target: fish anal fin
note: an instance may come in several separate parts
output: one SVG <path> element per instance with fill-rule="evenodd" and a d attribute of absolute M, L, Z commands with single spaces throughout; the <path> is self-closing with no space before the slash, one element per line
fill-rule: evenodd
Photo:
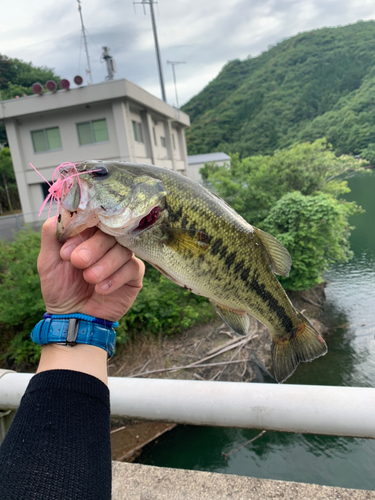
<path fill-rule="evenodd" d="M 267 252 L 270 262 L 272 271 L 276 274 L 287 277 L 289 274 L 291 268 L 292 262 L 290 255 L 288 251 L 276 238 L 269 234 L 257 228 L 253 228 L 262 242 Z"/>
<path fill-rule="evenodd" d="M 211 301 L 217 313 L 228 326 L 236 333 L 240 335 L 247 335 L 249 329 L 250 323 L 249 315 L 245 312 L 234 310 L 223 306 Z"/>
<path fill-rule="evenodd" d="M 304 316 L 300 313 L 298 313 L 302 321 L 292 333 L 281 338 L 274 335 L 272 336 L 271 355 L 274 373 L 276 380 L 280 383 L 284 381 L 292 375 L 300 362 L 308 362 L 326 354 L 327 350 L 327 346 L 322 336 L 318 333 Z"/>
<path fill-rule="evenodd" d="M 191 230 L 182 228 L 172 228 L 168 226 L 163 227 L 163 232 L 165 236 L 162 241 L 162 243 L 172 248 L 179 253 L 183 253 L 187 250 L 191 252 L 194 257 L 197 257 L 208 250 L 210 246 L 208 242 L 209 239 L 207 235 L 202 231 Z"/>

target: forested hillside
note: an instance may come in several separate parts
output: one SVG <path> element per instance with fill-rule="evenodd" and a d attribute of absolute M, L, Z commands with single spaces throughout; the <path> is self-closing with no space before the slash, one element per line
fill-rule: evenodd
<path fill-rule="evenodd" d="M 319 137 L 326 137 L 338 153 L 358 154 L 369 146 L 375 150 L 375 60 L 375 21 L 364 22 L 360 21 L 353 25 L 335 28 L 326 28 L 300 34 L 282 42 L 255 58 L 242 61 L 236 60 L 227 64 L 212 82 L 181 108 L 191 116 L 192 124 L 186 135 L 189 154 L 205 153 L 214 151 L 237 152 L 243 157 L 259 154 L 270 154 L 276 149 L 302 141 L 312 141 Z"/>

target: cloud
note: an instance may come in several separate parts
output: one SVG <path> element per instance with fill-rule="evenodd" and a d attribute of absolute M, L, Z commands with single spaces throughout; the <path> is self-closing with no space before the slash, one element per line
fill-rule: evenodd
<path fill-rule="evenodd" d="M 175 99 L 171 67 L 166 64 L 166 60 L 183 61 L 187 63 L 176 67 L 179 97 L 180 103 L 186 102 L 216 76 L 224 64 L 230 60 L 258 55 L 270 45 L 303 31 L 329 26 L 343 25 L 355 22 L 359 19 L 367 20 L 375 17 L 375 3 L 371 0 L 251 0 L 159 0 L 155 12 L 165 80 L 169 102 L 174 103 Z M 2 8 L 3 31 L 0 38 L 3 53 L 9 56 L 31 61 L 36 65 L 53 67 L 58 75 L 71 79 L 78 73 L 85 77 L 86 59 L 81 40 L 81 25 L 76 3 L 69 0 L 62 0 L 52 5 L 46 0 L 39 0 L 37 6 L 25 0 L 19 0 L 13 3 L 7 2 Z M 148 5 L 144 16 L 142 5 L 133 6 L 131 0 L 109 0 L 104 4 L 99 0 L 82 0 L 82 11 L 88 34 L 89 50 L 94 82 L 104 81 L 107 67 L 99 62 L 103 44 L 109 46 L 117 64 L 116 78 L 126 78 L 158 96 L 160 92 L 150 14 Z"/>

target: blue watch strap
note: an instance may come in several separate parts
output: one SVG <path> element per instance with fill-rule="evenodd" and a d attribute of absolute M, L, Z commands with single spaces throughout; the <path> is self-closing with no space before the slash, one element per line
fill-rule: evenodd
<path fill-rule="evenodd" d="M 65 345 L 85 344 L 95 346 L 103 349 L 107 351 L 110 358 L 113 355 L 116 342 L 116 331 L 111 327 L 107 327 L 101 324 L 76 318 L 47 318 L 40 321 L 34 328 L 31 333 L 31 339 L 36 343 L 40 345 L 44 345 L 52 343 L 57 343 Z"/>

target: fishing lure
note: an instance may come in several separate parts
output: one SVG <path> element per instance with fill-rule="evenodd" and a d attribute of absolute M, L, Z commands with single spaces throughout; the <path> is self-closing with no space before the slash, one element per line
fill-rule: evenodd
<path fill-rule="evenodd" d="M 53 201 L 57 203 L 54 225 L 56 225 L 60 205 L 62 196 L 66 196 L 72 188 L 74 184 L 73 178 L 77 177 L 80 189 L 81 188 L 80 175 L 98 171 L 97 169 L 83 172 L 78 172 L 76 166 L 78 163 L 65 162 L 56 167 L 51 177 L 51 183 L 45 179 L 45 178 L 30 162 L 30 165 L 37 173 L 49 186 L 48 193 L 49 193 L 42 204 L 38 214 L 40 216 L 49 200 L 50 202 L 48 214 L 49 219 Z M 73 171 L 73 173 L 67 174 Z"/>

